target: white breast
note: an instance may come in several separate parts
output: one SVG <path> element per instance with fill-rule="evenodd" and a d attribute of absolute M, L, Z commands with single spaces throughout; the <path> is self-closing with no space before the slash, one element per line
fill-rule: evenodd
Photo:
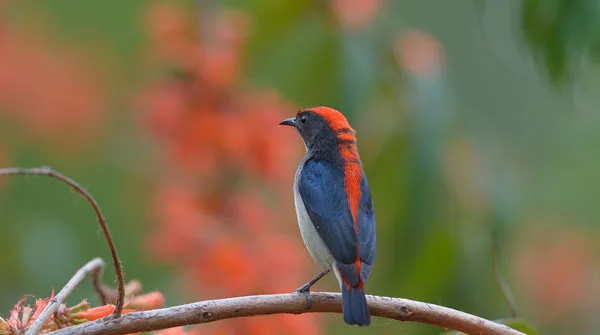
<path fill-rule="evenodd" d="M 335 260 L 316 230 L 307 212 L 304 204 L 298 190 L 298 182 L 305 160 L 303 160 L 298 168 L 296 172 L 294 183 L 294 198 L 296 211 L 300 230 L 304 243 L 312 257 L 322 270 L 333 269 L 339 282 L 340 280 L 339 275 L 336 267 L 333 266 Z"/>

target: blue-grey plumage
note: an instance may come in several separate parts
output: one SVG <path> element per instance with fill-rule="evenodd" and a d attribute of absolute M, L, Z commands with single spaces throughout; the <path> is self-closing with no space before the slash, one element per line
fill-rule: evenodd
<path fill-rule="evenodd" d="M 323 270 L 333 270 L 342 290 L 342 305 L 345 322 L 358 325 L 370 325 L 370 317 L 365 295 L 364 286 L 371 272 L 375 255 L 375 222 L 369 187 L 356 151 L 356 141 L 349 125 L 341 113 L 328 108 L 319 107 L 299 112 L 296 118 L 287 120 L 281 123 L 295 126 L 302 136 L 307 150 L 306 155 L 298 167 L 294 181 L 294 196 L 298 221 L 302 237 L 311 256 Z"/>
<path fill-rule="evenodd" d="M 312 222 L 310 217 L 307 211 L 303 200 L 299 190 L 299 181 L 302 175 L 302 171 L 307 160 L 306 156 L 299 165 L 295 175 L 293 191 L 294 191 L 294 200 L 298 222 L 302 238 L 311 256 L 319 266 L 321 270 L 331 270 L 335 260 L 329 249 L 325 244 L 319 235 L 316 228 Z M 339 282 L 342 282 L 337 272 L 335 272 Z"/>

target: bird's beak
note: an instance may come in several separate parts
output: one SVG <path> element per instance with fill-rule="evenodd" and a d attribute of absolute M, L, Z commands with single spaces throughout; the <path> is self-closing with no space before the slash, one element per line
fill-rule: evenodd
<path fill-rule="evenodd" d="M 296 117 L 294 117 L 286 119 L 279 123 L 279 125 L 283 125 L 296 127 L 297 125 L 295 118 Z"/>

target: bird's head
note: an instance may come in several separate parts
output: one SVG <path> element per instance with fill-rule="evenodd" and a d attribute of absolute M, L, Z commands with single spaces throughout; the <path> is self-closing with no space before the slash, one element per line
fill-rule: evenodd
<path fill-rule="evenodd" d="M 352 128 L 343 114 L 336 110 L 328 107 L 315 107 L 306 109 L 300 110 L 296 116 L 285 120 L 279 123 L 281 125 L 291 126 L 296 128 L 300 134 L 305 144 L 307 150 L 315 150 L 320 151 L 337 148 L 344 141 L 356 143 L 355 132 Z"/>

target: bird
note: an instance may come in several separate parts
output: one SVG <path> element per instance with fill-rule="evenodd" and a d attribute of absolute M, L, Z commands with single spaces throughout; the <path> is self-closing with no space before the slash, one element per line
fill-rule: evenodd
<path fill-rule="evenodd" d="M 306 154 L 299 164 L 294 179 L 293 189 L 296 212 L 302 238 L 311 256 L 320 267 L 321 272 L 295 291 L 306 296 L 307 309 L 312 306 L 310 287 L 332 270 L 341 286 L 343 318 L 348 325 L 368 326 L 371 322 L 364 287 L 371 273 L 375 257 L 376 242 L 375 219 L 370 190 L 357 149 L 356 133 L 342 113 L 330 107 L 319 106 L 298 111 L 295 117 L 283 120 L 278 124 L 296 128 L 304 142 Z"/>

